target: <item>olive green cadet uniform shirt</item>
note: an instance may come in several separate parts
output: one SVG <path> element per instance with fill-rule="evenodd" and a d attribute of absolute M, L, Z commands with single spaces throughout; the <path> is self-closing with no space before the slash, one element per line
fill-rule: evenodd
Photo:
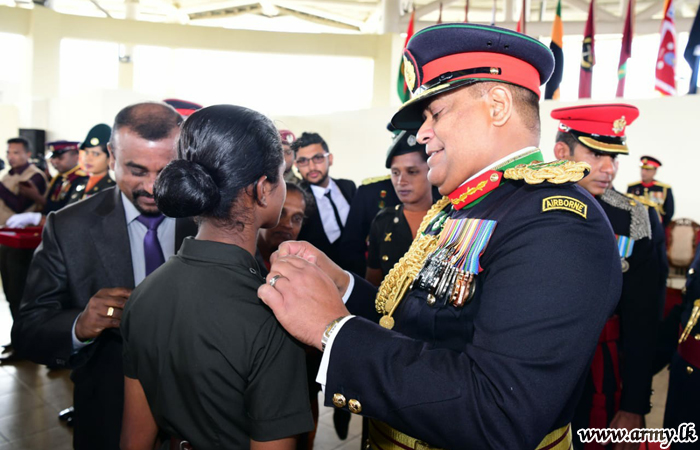
<path fill-rule="evenodd" d="M 313 429 L 308 392 L 304 350 L 281 327 L 270 310 L 257 298 L 257 289 L 264 281 L 254 257 L 238 246 L 187 238 L 177 254 L 149 276 L 135 289 L 126 305 L 121 325 L 124 347 L 124 374 L 140 381 L 157 424 L 169 436 L 188 440 L 196 450 L 217 449 L 247 449 L 251 438 L 258 441 L 269 441 L 304 433 Z"/>

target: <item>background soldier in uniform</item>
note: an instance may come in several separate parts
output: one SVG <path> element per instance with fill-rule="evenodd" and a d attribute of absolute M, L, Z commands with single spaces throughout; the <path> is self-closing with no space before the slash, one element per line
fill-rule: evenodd
<path fill-rule="evenodd" d="M 649 156 L 642 156 L 640 160 L 641 174 L 641 181 L 628 185 L 627 193 L 645 199 L 655 206 L 661 217 L 664 227 L 669 226 L 674 214 L 674 201 L 671 186 L 660 182 L 654 179 L 658 168 L 662 166 L 661 162 L 656 158 Z"/>
<path fill-rule="evenodd" d="M 418 141 L 427 146 L 430 181 L 446 196 L 429 211 L 408 253 L 386 277 L 372 306 L 377 291 L 357 277 L 351 277 L 307 242 L 282 243 L 266 283 L 259 290 L 260 297 L 272 308 L 280 322 L 299 340 L 325 350 L 317 381 L 325 385 L 325 404 L 371 417 L 370 438 L 372 448 L 445 448 L 568 449 L 571 444 L 570 424 L 601 329 L 618 301 L 621 285 L 620 263 L 611 229 L 600 206 L 576 183 L 586 174 L 587 165 L 573 162 L 543 163 L 539 149 L 539 88 L 553 71 L 553 57 L 548 48 L 533 38 L 500 28 L 468 24 L 441 24 L 415 33 L 403 55 L 407 81 L 414 95 L 391 120 L 398 129 L 418 129 Z M 347 297 L 347 310 L 340 297 Z"/>
<path fill-rule="evenodd" d="M 653 351 L 664 298 L 668 267 L 665 257 L 665 241 L 663 229 L 655 212 L 614 190 L 612 186 L 618 167 L 617 155 L 628 155 L 625 130 L 640 114 L 635 106 L 620 104 L 603 104 L 562 108 L 552 111 L 551 116 L 560 121 L 554 152 L 557 159 L 587 162 L 591 167 L 591 173 L 579 183 L 598 200 L 610 221 L 617 241 L 623 278 L 623 289 L 617 309 L 607 322 L 600 337 L 591 368 L 573 423 L 576 448 L 595 449 L 604 447 L 598 443 L 581 444 L 575 431 L 582 428 L 625 428 L 630 430 L 644 427 L 644 415 L 649 412 L 653 371 Z M 637 448 L 638 444 L 618 444 L 618 448 Z"/>

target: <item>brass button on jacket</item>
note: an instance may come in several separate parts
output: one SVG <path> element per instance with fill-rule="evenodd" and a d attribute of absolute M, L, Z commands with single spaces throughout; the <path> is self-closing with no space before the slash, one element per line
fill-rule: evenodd
<path fill-rule="evenodd" d="M 348 408 L 351 413 L 358 414 L 362 411 L 362 407 L 360 402 L 359 401 L 355 399 L 351 399 L 348 403 Z"/>
<path fill-rule="evenodd" d="M 343 394 L 337 393 L 333 395 L 333 403 L 336 407 L 341 408 L 343 408 L 346 404 L 346 398 L 342 395 Z"/>

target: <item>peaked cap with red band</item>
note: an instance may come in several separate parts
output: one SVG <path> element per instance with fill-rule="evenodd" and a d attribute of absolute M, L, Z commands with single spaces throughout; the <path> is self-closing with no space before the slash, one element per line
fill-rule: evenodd
<path fill-rule="evenodd" d="M 58 141 L 48 142 L 46 145 L 49 152 L 48 156 L 51 158 L 58 157 L 64 153 L 71 150 L 79 151 L 81 142 L 72 141 L 60 140 Z"/>
<path fill-rule="evenodd" d="M 657 159 L 651 156 L 642 156 L 640 159 L 640 167 L 646 169 L 654 169 L 658 168 L 662 166 L 662 163 Z"/>
<path fill-rule="evenodd" d="M 428 99 L 446 92 L 482 81 L 496 81 L 521 86 L 540 96 L 539 87 L 547 82 L 554 69 L 554 58 L 550 49 L 544 44 L 529 36 L 499 27 L 462 23 L 433 25 L 416 33 L 409 42 L 403 57 L 404 78 L 413 95 L 392 118 L 391 123 L 396 129 L 418 129 L 422 123 L 422 112 Z"/>
<path fill-rule="evenodd" d="M 625 133 L 627 126 L 632 124 L 639 115 L 639 110 L 634 106 L 626 104 L 598 104 L 596 105 L 586 105 L 555 109 L 551 113 L 551 117 L 560 121 L 559 130 L 573 135 L 582 144 L 598 152 L 614 154 L 629 154 Z"/>
<path fill-rule="evenodd" d="M 202 108 L 203 106 L 196 103 L 178 99 L 164 99 L 163 102 L 173 107 L 179 114 L 185 118 L 189 117 L 193 113 L 198 110 Z"/>
<path fill-rule="evenodd" d="M 282 141 L 283 144 L 291 145 L 296 139 L 296 137 L 292 131 L 284 129 L 280 130 L 279 131 L 280 137 Z"/>

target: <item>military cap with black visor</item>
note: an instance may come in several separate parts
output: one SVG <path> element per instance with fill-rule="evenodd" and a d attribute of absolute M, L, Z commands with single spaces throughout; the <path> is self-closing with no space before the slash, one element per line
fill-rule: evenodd
<path fill-rule="evenodd" d="M 111 136 L 111 126 L 104 124 L 98 124 L 91 128 L 80 147 L 81 151 L 81 165 L 89 177 L 76 184 L 74 190 L 69 199 L 68 204 L 72 204 L 84 199 L 113 186 L 116 184 L 109 174 L 109 161 L 110 157 L 108 146 Z"/>
<path fill-rule="evenodd" d="M 614 238 L 602 210 L 577 183 L 588 171 L 589 165 L 571 162 L 544 163 L 539 144 L 537 105 L 539 90 L 553 72 L 554 58 L 549 48 L 530 37 L 502 28 L 469 24 L 441 24 L 416 32 L 404 51 L 405 78 L 414 96 L 391 119 L 396 129 L 419 129 L 417 141 L 427 146 L 431 180 L 446 194 L 426 214 L 407 253 L 391 269 L 377 291 L 356 276 L 345 306 L 350 314 L 329 323 L 321 341 L 327 370 L 319 372 L 317 381 L 325 385 L 325 404 L 369 416 L 369 448 L 391 450 L 410 448 L 488 448 L 565 450 L 571 448 L 571 422 L 586 370 L 603 325 L 618 301 L 621 284 L 620 264 Z M 311 280 L 312 273 L 297 274 L 284 272 L 291 283 L 274 286 L 292 314 L 298 296 L 286 287 Z M 452 109 L 437 117 L 421 117 L 431 101 L 439 101 L 442 94 Z M 483 96 L 472 96 L 457 91 L 482 82 L 492 82 Z M 282 325 L 297 337 L 312 313 Z M 481 146 L 471 144 L 459 125 L 472 132 L 489 134 Z M 496 119 L 489 115 L 497 104 L 507 104 Z M 260 297 L 274 310 L 278 306 L 267 302 L 263 286 Z"/>
<path fill-rule="evenodd" d="M 106 124 L 98 124 L 91 128 L 83 142 L 81 144 L 79 148 L 81 150 L 92 147 L 100 146 L 104 146 L 105 150 L 111 136 L 111 127 Z"/>
<path fill-rule="evenodd" d="M 617 171 L 617 156 L 630 154 L 625 130 L 639 117 L 639 110 L 633 105 L 612 103 L 568 107 L 552 110 L 551 117 L 560 121 L 555 154 L 575 160 L 591 161 L 591 183 L 586 180 L 579 183 L 595 197 L 610 222 L 617 242 L 623 280 L 622 290 L 617 307 L 606 323 L 601 334 L 572 423 L 576 448 L 583 448 L 577 429 L 620 427 L 630 429 L 644 427 L 644 415 L 649 414 L 653 371 L 653 358 L 660 312 L 663 305 L 668 268 L 665 257 L 664 231 L 654 208 L 647 209 L 639 202 L 615 190 L 612 185 Z M 609 183 L 606 189 L 601 188 L 604 182 Z M 560 147 L 563 142 L 570 148 Z M 567 134 L 573 139 L 564 139 Z"/>
<path fill-rule="evenodd" d="M 458 88 L 484 81 L 501 82 L 521 86 L 540 96 L 540 86 L 547 82 L 554 69 L 554 58 L 548 47 L 534 38 L 500 27 L 466 24 L 440 24 L 423 29 L 413 36 L 403 54 L 404 77 L 413 97 L 405 103 L 393 117 L 391 123 L 396 129 L 418 129 L 422 122 L 422 112 L 427 100 Z"/>

